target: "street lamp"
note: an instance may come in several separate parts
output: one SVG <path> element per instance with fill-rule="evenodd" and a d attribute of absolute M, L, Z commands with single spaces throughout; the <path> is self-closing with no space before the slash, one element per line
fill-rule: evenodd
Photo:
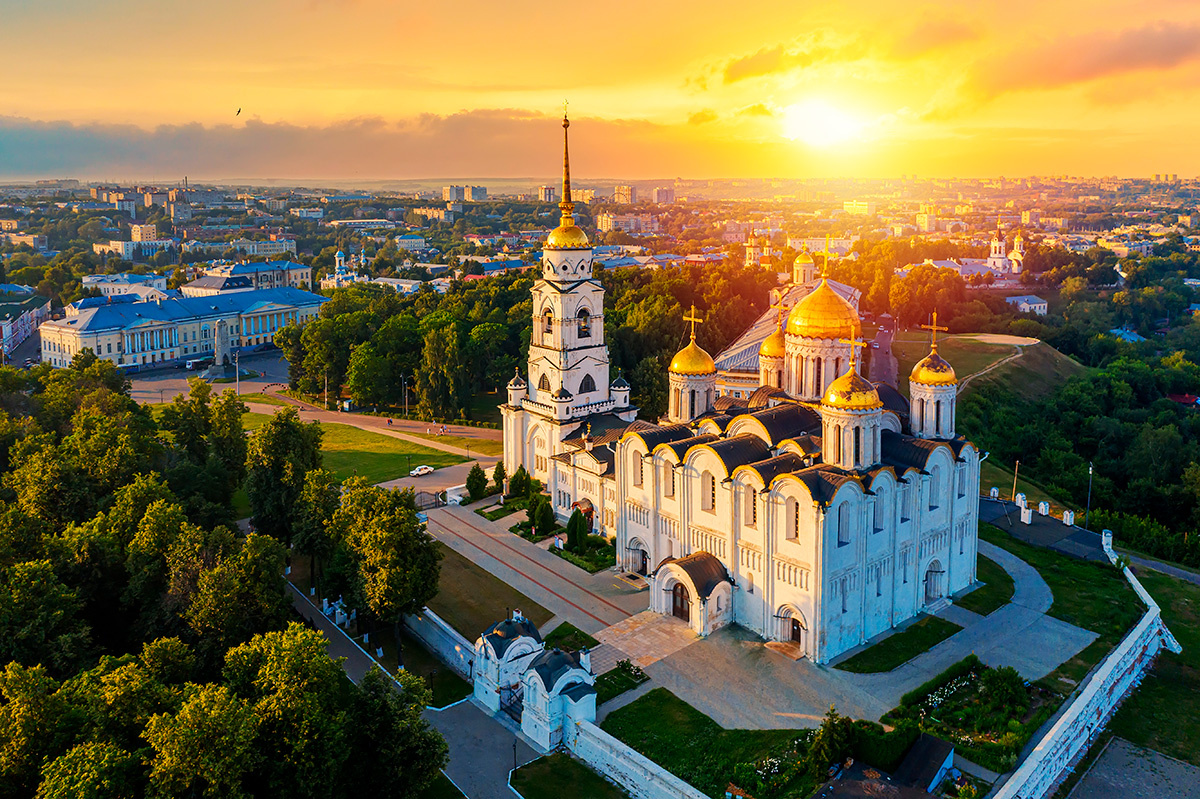
<path fill-rule="evenodd" d="M 1087 499 L 1087 504 L 1085 512 L 1085 522 L 1084 529 L 1090 529 L 1089 525 L 1090 515 L 1090 498 L 1092 490 L 1093 463 L 1089 461 L 1089 485 Z"/>
<path fill-rule="evenodd" d="M 240 396 L 240 351 L 235 351 L 234 355 L 235 369 L 235 395 Z"/>

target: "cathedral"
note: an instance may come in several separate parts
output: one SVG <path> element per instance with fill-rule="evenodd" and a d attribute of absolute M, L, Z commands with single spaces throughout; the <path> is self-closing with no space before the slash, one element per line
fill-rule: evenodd
<path fill-rule="evenodd" d="M 603 321 L 603 288 L 593 276 L 591 244 L 573 216 L 565 119 L 561 223 L 549 234 L 533 296 L 533 330 L 526 377 L 514 376 L 502 407 L 505 467 L 510 475 L 521 465 L 545 485 L 560 520 L 579 508 L 598 532 L 615 540 L 619 565 L 648 579 L 650 609 L 682 620 L 701 636 L 735 622 L 799 657 L 823 664 L 918 614 L 939 608 L 975 581 L 980 456 L 976 447 L 955 433 L 957 381 L 953 368 L 938 354 L 936 317 L 930 353 L 911 370 L 907 399 L 893 386 L 870 382 L 859 373 L 860 324 L 854 291 L 838 286 L 803 263 L 766 316 L 725 352 L 756 351 L 725 370 L 695 341 L 696 309 L 687 315 L 692 339 L 669 363 L 667 416 L 656 422 L 639 420 L 624 379 L 611 380 Z M 756 386 L 747 379 L 751 362 L 756 368 Z"/>

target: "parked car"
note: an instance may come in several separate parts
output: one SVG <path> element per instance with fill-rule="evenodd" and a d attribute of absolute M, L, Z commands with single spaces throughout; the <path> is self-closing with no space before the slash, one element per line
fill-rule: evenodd
<path fill-rule="evenodd" d="M 434 469 L 430 466 L 426 465 L 419 465 L 410 471 L 410 477 L 421 477 L 433 473 Z"/>

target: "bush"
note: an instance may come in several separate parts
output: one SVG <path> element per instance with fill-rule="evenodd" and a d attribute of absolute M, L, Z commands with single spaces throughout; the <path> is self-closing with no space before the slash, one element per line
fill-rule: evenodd
<path fill-rule="evenodd" d="M 498 490 L 502 491 L 504 486 L 504 482 L 507 476 L 503 460 L 497 462 L 496 466 L 493 472 L 493 481 L 497 489 Z"/>
<path fill-rule="evenodd" d="M 466 487 L 472 501 L 480 499 L 486 494 L 488 481 L 484 472 L 477 462 L 471 469 L 465 482 Z"/>
<path fill-rule="evenodd" d="M 582 554 L 584 547 L 584 539 L 586 535 L 586 522 L 580 510 L 577 507 L 572 513 L 566 526 L 566 548 L 572 552 Z"/>
<path fill-rule="evenodd" d="M 530 491 L 530 477 L 524 466 L 522 465 L 517 468 L 510 481 L 509 486 L 510 495 L 516 497 L 525 497 L 529 495 Z"/>
<path fill-rule="evenodd" d="M 931 693 L 943 685 L 959 677 L 981 668 L 983 664 L 976 655 L 970 654 L 965 658 L 950 666 L 942 672 L 924 683 L 915 689 L 903 695 L 901 699 L 901 707 L 909 707 L 919 704 Z"/>
<path fill-rule="evenodd" d="M 898 722 L 892 732 L 885 732 L 880 724 L 863 720 L 854 721 L 851 749 L 852 757 L 887 772 L 894 771 L 902 761 L 920 734 L 919 725 L 907 720 Z"/>

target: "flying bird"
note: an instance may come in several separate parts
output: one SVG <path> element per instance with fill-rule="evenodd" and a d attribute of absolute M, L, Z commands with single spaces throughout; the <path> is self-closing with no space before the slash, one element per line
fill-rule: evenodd
<path fill-rule="evenodd" d="M 239 116 L 242 109 L 240 108 L 239 108 L 236 113 L 235 116 Z"/>

